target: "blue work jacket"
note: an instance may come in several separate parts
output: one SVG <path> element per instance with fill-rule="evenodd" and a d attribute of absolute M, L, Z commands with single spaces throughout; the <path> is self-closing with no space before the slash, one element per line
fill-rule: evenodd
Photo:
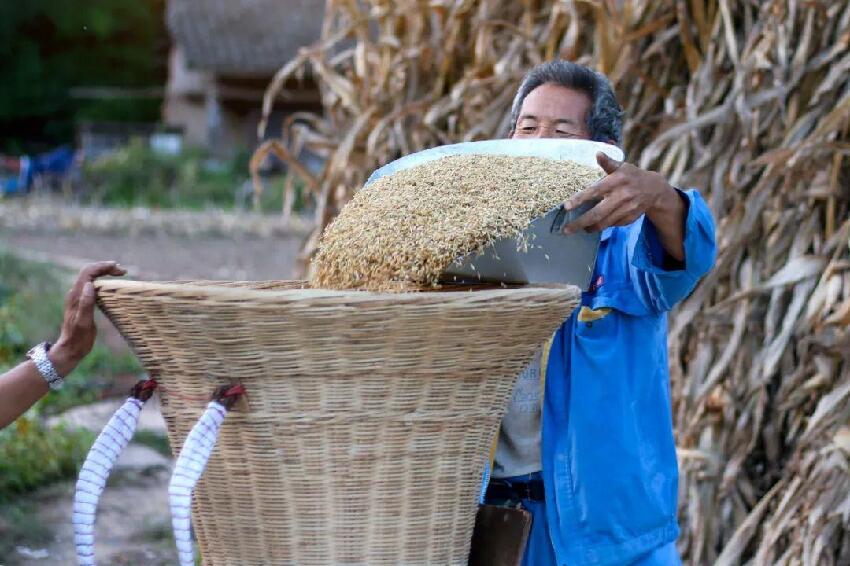
<path fill-rule="evenodd" d="M 678 537 L 677 512 L 678 467 L 673 434 L 667 346 L 667 312 L 690 293 L 712 266 L 716 255 L 714 223 L 709 209 L 697 191 L 680 192 L 687 202 L 684 242 L 685 261 L 671 270 L 653 224 L 643 217 L 628 226 L 611 228 L 603 231 L 591 290 L 582 295 L 582 304 L 555 334 L 548 357 L 542 417 L 542 460 L 549 530 L 559 566 L 623 565 Z"/>

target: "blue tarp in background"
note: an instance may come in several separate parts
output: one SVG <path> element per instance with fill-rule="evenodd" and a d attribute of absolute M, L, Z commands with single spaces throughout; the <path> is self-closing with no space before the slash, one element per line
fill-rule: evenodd
<path fill-rule="evenodd" d="M 39 175 L 48 174 L 61 178 L 71 172 L 75 163 L 75 155 L 73 149 L 68 146 L 62 146 L 50 152 L 34 156 L 20 156 L 19 161 L 19 170 L 17 175 L 0 175 L 0 190 L 4 194 L 21 194 L 29 191 L 34 181 Z"/>

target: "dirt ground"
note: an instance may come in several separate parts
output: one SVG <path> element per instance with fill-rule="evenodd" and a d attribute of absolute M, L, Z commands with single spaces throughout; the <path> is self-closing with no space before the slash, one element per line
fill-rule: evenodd
<path fill-rule="evenodd" d="M 176 548 L 172 539 L 167 490 L 170 470 L 158 463 L 127 470 L 115 469 L 99 504 L 96 528 L 96 551 L 99 564 L 169 566 L 176 563 Z M 7 566 L 64 566 L 76 563 L 73 527 L 71 523 L 71 512 L 74 490 L 74 481 L 56 483 L 27 497 L 27 501 L 35 516 L 33 520 L 49 537 L 47 544 L 34 545 L 25 541 L 9 556 L 0 559 L 0 564 Z"/>
<path fill-rule="evenodd" d="M 147 280 L 202 279 L 232 279 L 236 280 L 291 279 L 301 241 L 301 236 L 270 238 L 247 238 L 231 239 L 210 236 L 178 237 L 162 234 L 138 235 L 96 234 L 81 232 L 50 234 L 0 229 L 0 246 L 24 258 L 51 262 L 74 270 L 90 261 L 114 259 L 129 269 L 128 277 Z"/>
<path fill-rule="evenodd" d="M 176 563 L 176 548 L 172 538 L 167 490 L 173 460 L 154 448 L 134 441 L 127 446 L 116 463 L 98 507 L 96 530 L 96 552 L 99 563 L 122 565 L 168 565 Z M 0 516 L 0 549 L 8 549 L 8 555 L 0 557 L 0 566 L 57 566 L 77 563 L 71 515 L 75 481 L 67 480 L 52 484 L 11 502 L 23 515 L 17 518 L 30 527 L 3 524 L 3 515 L 10 519 L 7 512 Z M 64 426 L 87 429 L 97 434 L 121 403 L 121 399 L 111 399 L 73 408 L 63 414 L 47 420 L 48 426 Z M 165 424 L 159 412 L 157 400 L 153 398 L 143 409 L 136 431 L 165 438 Z M 15 540 L 1 540 L 5 532 L 21 533 L 22 538 Z"/>

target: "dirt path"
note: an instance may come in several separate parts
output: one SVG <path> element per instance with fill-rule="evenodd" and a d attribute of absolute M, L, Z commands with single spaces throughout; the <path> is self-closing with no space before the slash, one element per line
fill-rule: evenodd
<path fill-rule="evenodd" d="M 129 269 L 131 278 L 150 280 L 195 279 L 291 279 L 301 241 L 299 236 L 271 238 L 250 238 L 230 239 L 206 236 L 191 238 L 166 235 L 123 235 L 93 234 L 83 232 L 48 234 L 0 229 L 0 246 L 24 258 L 50 262 L 75 270 L 91 260 L 115 259 Z"/>
<path fill-rule="evenodd" d="M 172 539 L 167 491 L 170 469 L 160 464 L 127 471 L 116 470 L 101 499 L 96 525 L 96 553 L 100 563 L 118 565 L 170 565 L 176 563 L 176 548 Z M 33 544 L 22 540 L 17 550 L 0 562 L 6 566 L 64 566 L 76 563 L 73 528 L 70 520 L 75 482 L 67 481 L 52 485 L 26 497 L 35 516 L 31 518 L 39 528 L 44 530 L 49 540 L 48 544 Z"/>
<path fill-rule="evenodd" d="M 114 259 L 128 269 L 127 278 L 145 280 L 205 279 L 240 280 L 291 279 L 295 274 L 297 257 L 303 237 L 299 235 L 263 238 L 253 237 L 226 238 L 206 235 L 193 237 L 165 234 L 141 234 L 137 235 L 92 233 L 83 231 L 71 232 L 39 233 L 31 229 L 15 230 L 0 227 L 0 252 L 9 251 L 25 259 L 56 264 L 73 272 L 92 261 Z M 117 353 L 127 349 L 124 341 L 113 326 L 103 316 L 97 316 L 101 339 Z"/>
<path fill-rule="evenodd" d="M 146 433 L 149 444 L 153 436 L 163 438 L 157 449 L 134 441 L 127 446 L 116 463 L 98 507 L 96 527 L 96 552 L 99 563 L 121 565 L 170 565 L 176 563 L 176 547 L 172 538 L 167 493 L 173 459 L 161 453 L 164 449 L 165 423 L 160 414 L 157 399 L 153 398 L 143 408 L 138 425 L 136 439 Z M 3 525 L 3 516 L 10 517 L 9 511 L 0 515 L 0 566 L 62 566 L 76 563 L 73 528 L 71 518 L 75 480 L 66 480 L 45 487 L 9 502 L 19 510 L 30 527 Z M 123 401 L 116 398 L 73 408 L 63 414 L 47 420 L 47 425 L 87 429 L 96 434 L 102 430 L 106 422 Z"/>

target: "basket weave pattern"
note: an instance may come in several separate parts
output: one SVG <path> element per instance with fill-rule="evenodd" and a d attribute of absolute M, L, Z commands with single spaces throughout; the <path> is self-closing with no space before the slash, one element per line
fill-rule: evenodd
<path fill-rule="evenodd" d="M 515 289 L 389 294 L 311 290 L 303 282 L 191 283 L 147 283 L 128 281 L 99 281 L 98 304 L 128 340 L 151 375 L 161 382 L 162 411 L 175 454 L 205 406 L 205 399 L 219 384 L 241 382 L 248 392 L 223 423 L 219 441 L 195 493 L 193 522 L 206 565 L 261 564 L 333 565 L 466 564 L 483 469 L 515 379 L 537 349 L 576 306 L 580 291 L 573 287 L 527 287 Z"/>

